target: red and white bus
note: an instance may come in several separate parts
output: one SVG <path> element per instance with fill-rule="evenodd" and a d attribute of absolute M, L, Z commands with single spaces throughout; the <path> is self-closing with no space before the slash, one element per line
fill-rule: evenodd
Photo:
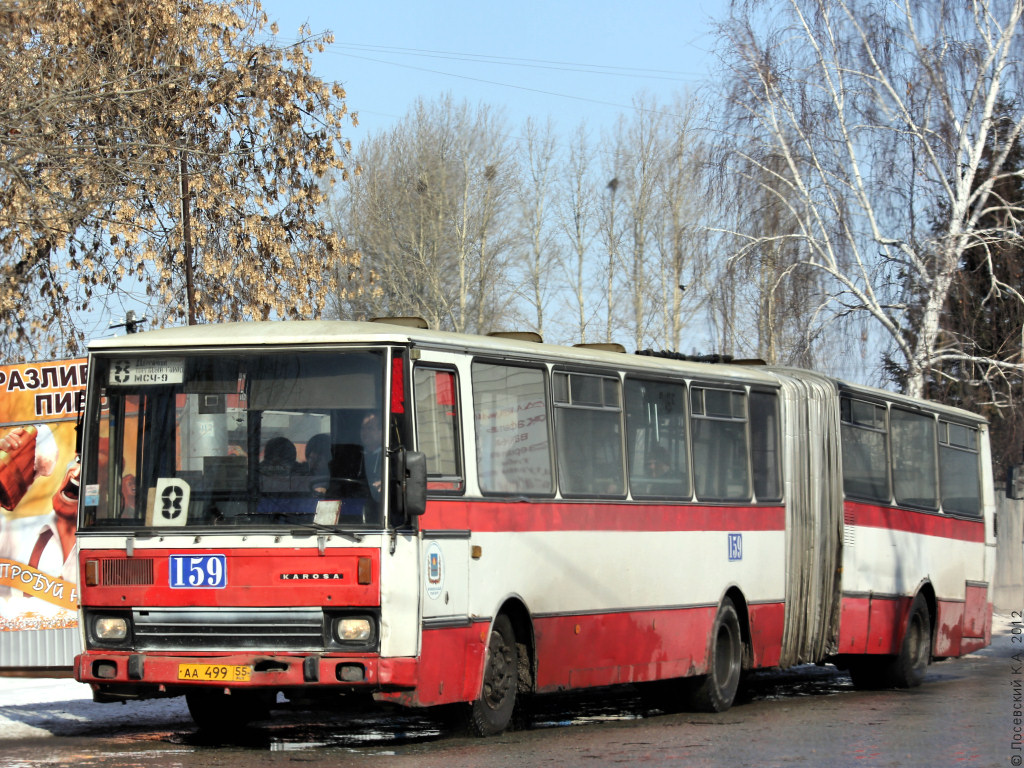
<path fill-rule="evenodd" d="M 722 711 L 732 705 L 742 670 L 832 661 L 862 686 L 917 686 L 931 660 L 964 655 L 990 642 L 994 504 L 986 422 L 971 413 L 791 369 L 692 362 L 604 349 L 560 347 L 519 339 L 441 333 L 393 323 L 281 322 L 197 326 L 130 335 L 91 344 L 78 536 L 83 652 L 76 660 L 76 678 L 92 685 L 97 702 L 184 694 L 198 724 L 213 727 L 257 717 L 273 697 L 358 692 L 410 707 L 466 703 L 473 730 L 484 736 L 507 728 L 518 695 L 619 684 L 688 679 L 666 687 L 703 710 Z"/>

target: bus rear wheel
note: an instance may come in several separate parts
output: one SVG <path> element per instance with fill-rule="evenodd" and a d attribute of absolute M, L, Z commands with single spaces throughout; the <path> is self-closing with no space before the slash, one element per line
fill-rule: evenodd
<path fill-rule="evenodd" d="M 890 677 L 895 687 L 904 688 L 917 687 L 923 682 L 931 657 L 932 636 L 929 609 L 926 601 L 922 595 L 918 594 L 912 603 L 900 652 L 892 662 Z"/>
<path fill-rule="evenodd" d="M 863 689 L 894 688 L 910 688 L 919 686 L 923 682 L 931 656 L 932 634 L 929 607 L 924 597 L 919 593 L 912 602 L 899 654 L 892 656 L 863 656 L 850 663 L 849 671 L 855 687 Z"/>
<path fill-rule="evenodd" d="M 696 710 L 710 712 L 723 712 L 731 707 L 738 689 L 742 666 L 743 643 L 738 615 L 731 600 L 726 598 L 720 606 L 713 625 L 710 643 L 708 673 L 697 684 L 691 695 L 691 704 Z"/>
<path fill-rule="evenodd" d="M 502 732 L 509 726 L 515 706 L 518 683 L 518 660 L 516 640 L 511 623 L 507 616 L 501 615 L 495 620 L 490 639 L 481 694 L 479 698 L 470 705 L 469 729 L 477 736 L 491 736 Z"/>

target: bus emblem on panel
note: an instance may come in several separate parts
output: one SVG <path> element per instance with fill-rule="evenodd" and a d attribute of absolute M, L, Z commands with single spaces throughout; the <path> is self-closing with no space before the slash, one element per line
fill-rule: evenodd
<path fill-rule="evenodd" d="M 131 365 L 129 361 L 125 360 L 118 360 L 113 363 L 112 367 L 111 378 L 114 383 L 119 384 L 124 384 L 128 383 L 131 377 L 130 370 Z"/>
<path fill-rule="evenodd" d="M 729 561 L 737 561 L 742 560 L 743 555 L 742 550 L 742 533 L 730 533 L 728 536 L 728 557 Z"/>
<path fill-rule="evenodd" d="M 436 542 L 432 542 L 427 549 L 425 560 L 426 560 L 426 575 L 427 581 L 426 590 L 427 596 L 431 599 L 437 599 L 440 595 L 442 591 L 444 577 L 443 566 L 443 555 L 440 547 Z"/>

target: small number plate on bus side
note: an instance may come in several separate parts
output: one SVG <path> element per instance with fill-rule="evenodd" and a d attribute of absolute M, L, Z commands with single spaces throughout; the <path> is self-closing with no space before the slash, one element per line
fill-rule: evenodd
<path fill-rule="evenodd" d="M 227 586 L 227 578 L 226 557 L 223 553 L 209 555 L 169 555 L 169 587 L 174 588 L 211 588 L 220 589 Z"/>
<path fill-rule="evenodd" d="M 178 680 L 229 682 L 242 682 L 249 681 L 251 677 L 252 667 L 245 665 L 188 664 L 178 664 Z"/>

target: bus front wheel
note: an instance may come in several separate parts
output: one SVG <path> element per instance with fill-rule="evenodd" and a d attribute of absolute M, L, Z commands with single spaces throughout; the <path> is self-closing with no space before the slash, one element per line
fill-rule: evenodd
<path fill-rule="evenodd" d="M 495 620 L 488 647 L 481 696 L 471 704 L 469 723 L 471 731 L 478 736 L 490 736 L 503 732 L 510 723 L 515 705 L 518 682 L 518 661 L 516 641 L 511 623 L 507 616 L 501 615 Z"/>

